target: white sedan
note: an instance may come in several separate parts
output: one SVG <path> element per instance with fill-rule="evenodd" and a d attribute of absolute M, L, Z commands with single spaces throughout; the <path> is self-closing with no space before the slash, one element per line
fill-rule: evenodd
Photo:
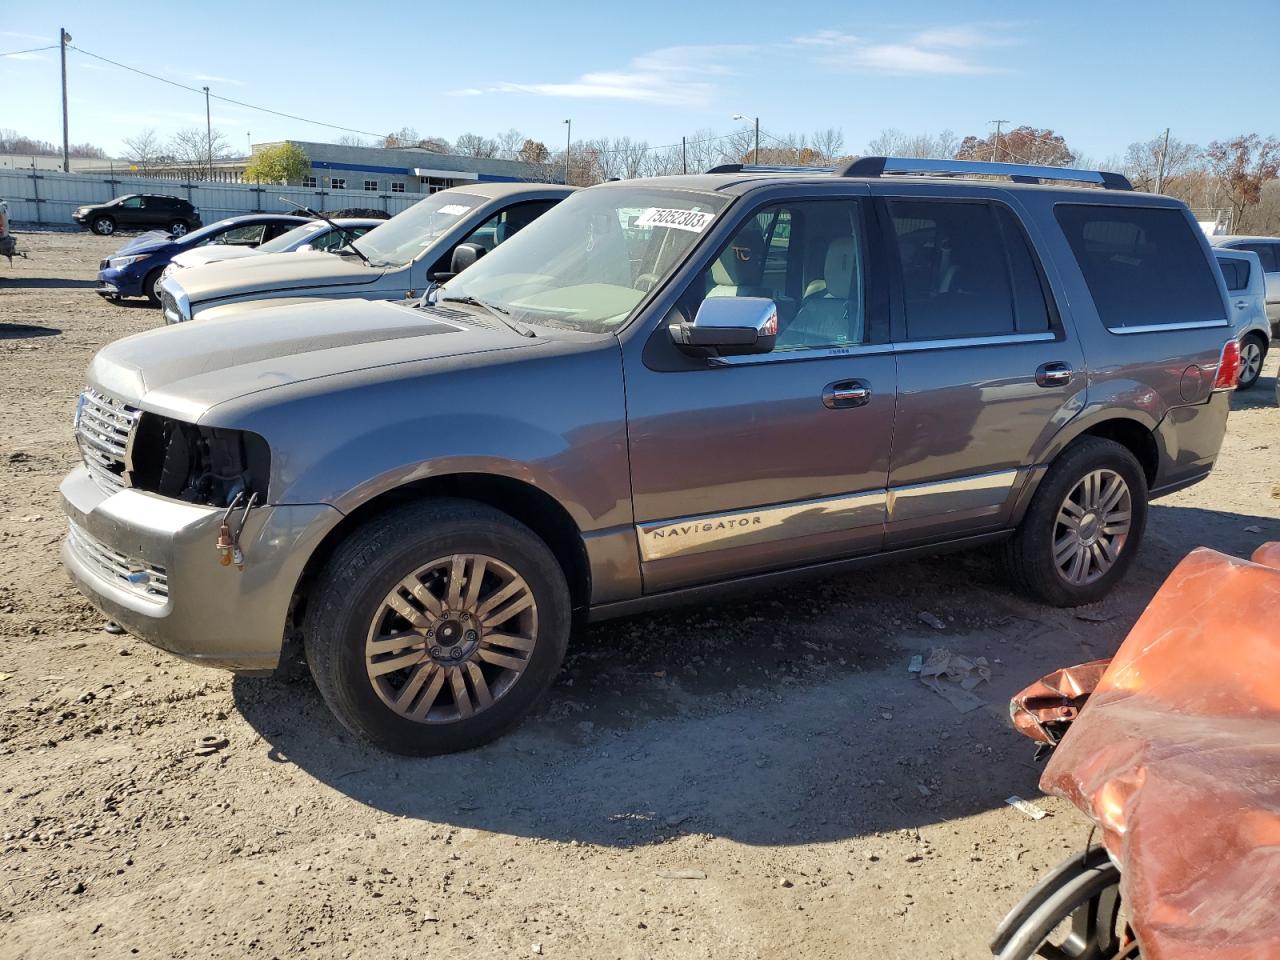
<path fill-rule="evenodd" d="M 311 250 L 330 251 L 341 247 L 347 242 L 386 222 L 384 219 L 343 217 L 332 220 L 343 230 L 336 230 L 326 221 L 317 219 L 303 224 L 267 242 L 255 247 L 220 244 L 202 246 L 179 254 L 172 259 L 170 268 L 179 269 L 193 267 L 212 262 L 266 254 L 294 252 L 304 248 Z"/>

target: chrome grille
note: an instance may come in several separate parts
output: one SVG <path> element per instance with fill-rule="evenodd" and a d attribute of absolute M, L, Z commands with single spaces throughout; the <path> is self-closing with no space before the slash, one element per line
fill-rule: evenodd
<path fill-rule="evenodd" d="M 126 555 L 107 546 L 74 522 L 69 521 L 68 544 L 73 553 L 105 579 L 140 596 L 158 603 L 163 603 L 168 597 L 168 583 L 166 569 Z"/>
<path fill-rule="evenodd" d="M 126 451 L 130 436 L 141 414 L 140 410 L 91 389 L 86 389 L 80 398 L 76 419 L 76 436 L 84 462 L 92 477 L 105 492 L 113 493 L 127 486 L 125 475 Z"/>

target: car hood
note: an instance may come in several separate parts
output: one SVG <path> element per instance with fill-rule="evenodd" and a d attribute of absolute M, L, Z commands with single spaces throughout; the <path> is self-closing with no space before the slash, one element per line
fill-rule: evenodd
<path fill-rule="evenodd" d="M 133 255 L 148 253 L 171 245 L 175 242 L 169 235 L 161 231 L 150 231 L 132 239 L 119 248 L 112 256 Z"/>
<path fill-rule="evenodd" d="M 235 262 L 219 261 L 185 271 L 180 276 L 180 285 L 192 304 L 255 293 L 328 286 L 371 284 L 383 276 L 384 270 L 369 267 L 356 257 L 337 256 L 320 251 L 260 255 Z"/>
<path fill-rule="evenodd" d="M 535 347 L 541 343 L 483 323 L 452 322 L 432 313 L 391 302 L 342 299 L 294 304 L 206 321 L 182 323 L 124 338 L 103 348 L 92 361 L 88 375 L 91 384 L 124 402 L 194 423 L 217 404 L 262 391 L 334 375 L 493 351 Z"/>
<path fill-rule="evenodd" d="M 251 256 L 260 255 L 258 250 L 250 247 L 227 244 L 211 244 L 179 253 L 171 261 L 184 269 L 227 260 L 240 259 Z"/>

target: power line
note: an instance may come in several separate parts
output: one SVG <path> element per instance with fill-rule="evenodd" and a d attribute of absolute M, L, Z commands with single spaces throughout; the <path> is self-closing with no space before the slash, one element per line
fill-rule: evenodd
<path fill-rule="evenodd" d="M 8 57 L 54 49 L 58 49 L 58 44 L 51 44 L 51 45 L 15 51 L 0 53 L 0 57 Z"/>
<path fill-rule="evenodd" d="M 284 118 L 350 133 L 381 138 L 386 134 L 342 126 L 280 111 L 228 97 L 210 93 L 209 96 L 213 99 Z M 86 50 L 73 44 L 67 44 L 71 48 L 82 54 L 125 70 L 196 94 L 204 95 L 205 89 L 195 87 L 130 66 Z"/>

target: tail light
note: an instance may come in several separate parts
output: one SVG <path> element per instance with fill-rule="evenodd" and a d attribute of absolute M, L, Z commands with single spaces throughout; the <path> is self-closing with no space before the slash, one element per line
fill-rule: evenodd
<path fill-rule="evenodd" d="M 1240 366 L 1240 354 L 1239 345 L 1236 340 L 1232 339 L 1223 344 L 1213 390 L 1217 391 L 1236 389 Z"/>

